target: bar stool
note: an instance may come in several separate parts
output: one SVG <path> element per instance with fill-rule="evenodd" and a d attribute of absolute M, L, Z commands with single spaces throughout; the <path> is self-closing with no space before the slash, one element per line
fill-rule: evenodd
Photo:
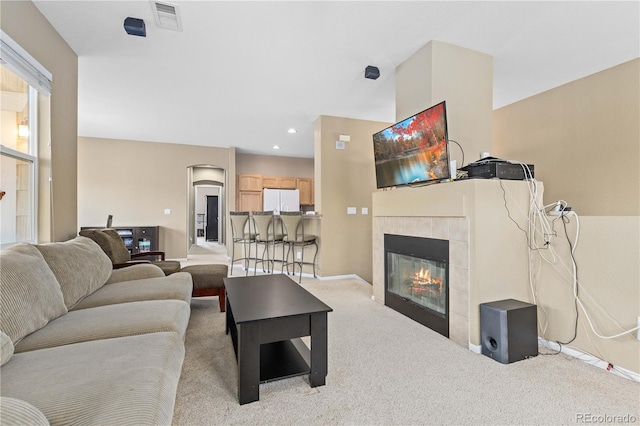
<path fill-rule="evenodd" d="M 243 261 L 243 267 L 246 272 L 246 275 L 248 275 L 251 250 L 251 244 L 255 242 L 256 233 L 251 230 L 250 211 L 238 211 L 236 212 L 230 212 L 230 217 L 232 233 L 232 251 L 230 276 L 233 272 L 233 264 L 237 261 Z M 235 248 L 236 244 L 241 244 L 243 247 L 243 257 L 235 258 Z"/>
<path fill-rule="evenodd" d="M 293 271 L 292 275 L 295 275 L 295 266 L 297 263 L 300 267 L 300 273 L 299 282 L 301 282 L 303 266 L 305 264 L 304 259 L 304 255 L 305 247 L 312 245 L 316 246 L 313 261 L 305 263 L 313 265 L 313 276 L 316 277 L 316 259 L 318 252 L 317 237 L 314 235 L 306 235 L 304 232 L 304 226 L 303 213 L 299 211 L 295 212 L 281 212 L 280 215 L 282 222 L 284 235 L 283 242 L 283 274 L 285 265 L 289 274 L 289 265 L 293 265 Z M 300 255 L 300 260 L 296 260 L 296 248 L 301 248 Z M 286 257 L 284 254 L 284 246 L 287 247 Z M 290 252 L 292 256 L 292 261 L 288 261 Z"/>
<path fill-rule="evenodd" d="M 263 264 L 263 272 L 273 273 L 273 269 L 275 262 L 275 246 L 279 244 L 283 244 L 283 234 L 281 230 L 278 232 L 273 211 L 254 211 L 251 218 L 254 224 L 256 252 L 254 275 L 256 274 L 258 262 Z M 260 245 L 264 246 L 260 260 L 258 254 Z M 269 250 L 270 246 L 273 254 L 273 258 L 270 257 Z M 265 272 L 264 266 L 265 261 L 268 264 Z"/>

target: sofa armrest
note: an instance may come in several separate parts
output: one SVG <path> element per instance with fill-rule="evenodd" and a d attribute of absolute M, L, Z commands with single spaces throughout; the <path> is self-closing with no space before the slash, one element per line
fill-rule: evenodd
<path fill-rule="evenodd" d="M 128 267 L 136 265 L 146 264 L 150 264 L 152 262 L 148 260 L 136 260 L 134 261 L 129 261 L 125 263 L 121 263 L 113 264 L 113 269 L 119 269 Z"/>
<path fill-rule="evenodd" d="M 164 277 L 165 275 L 161 268 L 150 263 L 142 263 L 139 264 L 120 269 L 114 269 L 106 284 L 110 284 L 119 282 L 150 278 Z"/>
<path fill-rule="evenodd" d="M 164 261 L 165 259 L 165 252 L 161 251 L 147 251 L 149 252 L 145 252 L 135 253 L 131 254 L 131 259 L 137 258 L 140 257 L 148 257 L 155 256 L 160 257 L 160 260 Z"/>
<path fill-rule="evenodd" d="M 0 397 L 0 404 L 2 408 L 0 411 L 0 423 L 7 426 L 14 425 L 28 425 L 39 426 L 50 425 L 49 421 L 40 410 L 31 404 L 23 400 L 9 397 Z"/>

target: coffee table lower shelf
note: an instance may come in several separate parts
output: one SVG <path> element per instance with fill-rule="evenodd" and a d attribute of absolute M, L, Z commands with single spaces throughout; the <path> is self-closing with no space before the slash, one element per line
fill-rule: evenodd
<path fill-rule="evenodd" d="M 265 383 L 286 378 L 310 374 L 310 350 L 299 337 L 294 339 L 264 344 L 260 345 L 260 383 Z"/>
<path fill-rule="evenodd" d="M 333 310 L 284 274 L 224 278 L 226 297 L 226 333 L 230 335 L 238 366 L 238 400 L 241 405 L 259 400 L 259 384 L 300 375 L 308 375 L 310 387 L 324 386 L 327 373 L 327 313 Z M 310 348 L 302 340 L 308 336 Z"/>

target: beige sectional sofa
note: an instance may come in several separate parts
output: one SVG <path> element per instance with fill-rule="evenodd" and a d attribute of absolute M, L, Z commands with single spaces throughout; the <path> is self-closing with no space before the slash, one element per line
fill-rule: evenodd
<path fill-rule="evenodd" d="M 184 356 L 184 338 L 189 319 L 192 284 L 191 274 L 180 272 L 167 276 L 156 266 L 148 264 L 113 270 L 111 262 L 98 245 L 90 239 L 80 236 L 67 242 L 37 245 L 20 244 L 3 251 L 0 256 L 0 326 L 1 348 L 0 387 L 0 425 L 45 424 L 104 425 L 143 424 L 162 425 L 171 423 L 177 387 Z"/>

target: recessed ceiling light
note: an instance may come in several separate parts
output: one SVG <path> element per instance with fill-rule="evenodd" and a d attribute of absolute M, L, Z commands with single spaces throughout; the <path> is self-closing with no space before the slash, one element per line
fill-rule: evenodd
<path fill-rule="evenodd" d="M 278 150 L 282 148 L 278 145 L 274 145 L 273 148 L 274 150 Z"/>
<path fill-rule="evenodd" d="M 288 131 L 288 133 L 293 134 L 297 133 L 297 130 L 293 128 L 290 128 Z"/>

